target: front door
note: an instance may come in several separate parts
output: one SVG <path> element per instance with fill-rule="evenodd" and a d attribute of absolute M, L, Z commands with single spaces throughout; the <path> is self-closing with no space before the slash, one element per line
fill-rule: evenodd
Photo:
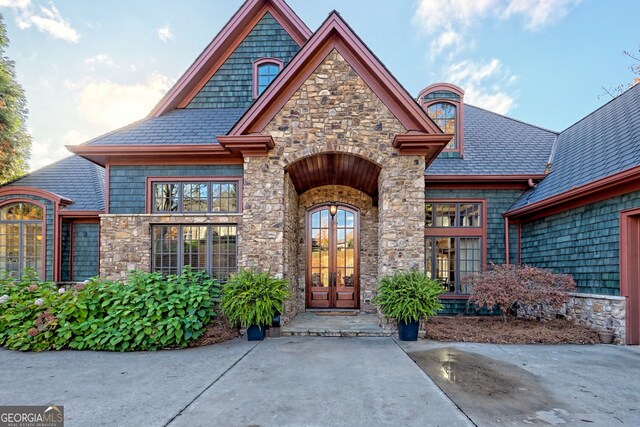
<path fill-rule="evenodd" d="M 306 283 L 308 308 L 337 308 L 354 309 L 359 307 L 359 268 L 358 258 L 359 236 L 358 211 L 342 206 L 338 207 L 336 213 L 332 217 L 329 206 L 323 206 L 310 210 L 307 217 L 307 272 Z"/>

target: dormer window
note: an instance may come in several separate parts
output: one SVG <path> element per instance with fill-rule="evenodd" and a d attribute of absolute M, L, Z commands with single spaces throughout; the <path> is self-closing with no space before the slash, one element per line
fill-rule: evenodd
<path fill-rule="evenodd" d="M 253 91 L 254 99 L 261 95 L 264 91 L 278 75 L 282 68 L 283 62 L 276 58 L 262 58 L 254 62 L 253 73 Z"/>
<path fill-rule="evenodd" d="M 419 103 L 437 126 L 445 133 L 450 134 L 454 134 L 454 137 L 445 149 L 445 151 L 454 152 L 458 152 L 462 158 L 464 141 L 463 136 L 463 103 L 464 91 L 455 85 L 444 83 L 429 86 L 421 92 L 418 99 Z"/>

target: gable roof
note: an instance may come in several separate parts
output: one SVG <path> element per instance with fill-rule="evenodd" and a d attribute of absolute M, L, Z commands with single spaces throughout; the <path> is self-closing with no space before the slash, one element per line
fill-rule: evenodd
<path fill-rule="evenodd" d="M 511 208 L 510 212 L 542 202 L 570 191 L 613 176 L 640 166 L 640 85 L 636 85 L 568 128 L 559 135 L 553 155 L 551 173 L 533 189 L 521 196 Z"/>
<path fill-rule="evenodd" d="M 216 136 L 226 134 L 233 126 L 246 110 L 242 108 L 232 108 L 230 109 L 181 109 L 172 111 L 160 117 L 147 118 L 101 136 L 87 142 L 81 145 L 99 146 L 128 145 L 177 145 L 218 144 Z"/>
<path fill-rule="evenodd" d="M 77 156 L 71 156 L 37 170 L 24 177 L 10 183 L 2 188 L 6 189 L 13 187 L 28 187 L 47 191 L 71 200 L 73 203 L 66 207 L 64 211 L 105 211 L 105 169 L 89 161 Z"/>
<path fill-rule="evenodd" d="M 148 117 L 158 117 L 176 108 L 183 108 L 199 91 L 210 79 L 232 53 L 237 46 L 266 14 L 270 13 L 290 35 L 300 47 L 310 38 L 312 32 L 287 4 L 284 0 L 247 0 L 222 29 L 169 91 L 152 110 Z"/>
<path fill-rule="evenodd" d="M 464 158 L 439 156 L 426 170 L 426 175 L 469 175 L 542 175 L 545 171 L 553 146 L 558 134 L 554 132 L 476 107 L 464 104 Z"/>
<path fill-rule="evenodd" d="M 443 135 L 441 131 L 412 97 L 362 41 L 336 11 L 333 11 L 321 26 L 307 42 L 289 64 L 277 77 L 249 109 L 228 134 L 234 136 L 261 132 L 273 118 L 333 49 L 338 51 L 408 131 Z"/>

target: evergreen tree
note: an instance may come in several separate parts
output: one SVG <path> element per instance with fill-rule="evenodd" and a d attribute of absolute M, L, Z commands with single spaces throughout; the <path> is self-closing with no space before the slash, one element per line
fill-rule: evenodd
<path fill-rule="evenodd" d="M 27 131 L 25 126 L 27 115 L 26 98 L 22 87 L 16 80 L 14 62 L 5 56 L 5 50 L 9 43 L 2 14 L 0 14 L 0 185 L 15 179 L 26 173 L 28 169 L 27 162 L 30 156 L 31 138 Z"/>

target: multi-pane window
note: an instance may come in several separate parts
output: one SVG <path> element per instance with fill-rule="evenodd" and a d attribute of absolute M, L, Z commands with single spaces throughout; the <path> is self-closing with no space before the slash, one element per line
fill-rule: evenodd
<path fill-rule="evenodd" d="M 152 190 L 153 198 L 153 212 L 198 213 L 238 212 L 238 182 L 154 182 Z"/>
<path fill-rule="evenodd" d="M 457 140 L 456 136 L 457 130 L 457 109 L 455 105 L 447 102 L 438 102 L 427 107 L 427 113 L 429 116 L 445 134 L 454 134 L 454 137 L 446 148 L 453 149 L 457 149 Z"/>
<path fill-rule="evenodd" d="M 153 271 L 159 272 L 163 274 L 180 274 L 187 265 L 194 271 L 202 271 L 221 281 L 226 281 L 231 273 L 237 272 L 237 225 L 153 225 L 152 230 L 152 255 Z"/>
<path fill-rule="evenodd" d="M 483 235 L 483 204 L 472 202 L 427 202 L 425 212 L 426 229 L 425 250 L 425 270 L 429 276 L 439 280 L 448 292 L 466 294 L 470 292 L 469 288 L 462 286 L 461 279 L 469 274 L 481 271 L 483 263 L 482 239 Z"/>
<path fill-rule="evenodd" d="M 257 71 L 257 94 L 260 95 L 269 85 L 276 77 L 280 70 L 280 66 L 275 63 L 265 63 L 258 66 Z"/>
<path fill-rule="evenodd" d="M 20 277 L 28 267 L 42 276 L 44 270 L 43 257 L 43 226 L 44 212 L 40 206 L 30 203 L 14 203 L 0 207 L 0 271 L 8 271 L 16 277 Z"/>

